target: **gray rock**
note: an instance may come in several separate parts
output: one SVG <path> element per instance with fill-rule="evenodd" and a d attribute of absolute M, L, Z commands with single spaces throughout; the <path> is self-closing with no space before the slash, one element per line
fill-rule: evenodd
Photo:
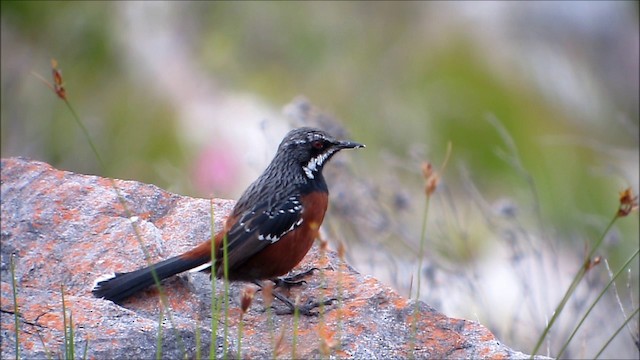
<path fill-rule="evenodd" d="M 212 210 L 215 229 L 219 229 L 225 216 L 233 206 L 233 201 L 191 198 L 169 193 L 155 186 L 132 181 L 112 180 L 57 170 L 44 163 L 18 158 L 2 159 L 1 294 L 2 358 L 15 358 L 16 337 L 10 267 L 10 258 L 14 254 L 19 320 L 18 342 L 22 358 L 64 357 L 64 340 L 61 290 L 64 290 L 66 308 L 73 318 L 76 356 L 82 356 L 86 345 L 88 358 L 152 358 L 156 356 L 160 317 L 164 318 L 161 329 L 162 358 L 196 358 L 196 336 L 200 336 L 201 357 L 208 357 L 212 334 L 211 305 L 212 284 L 206 273 L 186 273 L 163 282 L 163 290 L 170 308 L 163 311 L 158 290 L 151 288 L 129 299 L 121 306 L 92 296 L 91 289 L 96 278 L 106 273 L 135 270 L 147 263 L 141 242 L 154 262 L 183 252 L 211 236 Z M 227 320 L 223 311 L 216 312 L 215 356 L 221 357 L 225 342 L 231 357 L 237 357 L 239 325 L 242 321 L 241 356 L 251 358 L 293 357 L 306 358 L 499 358 L 526 358 L 530 356 L 512 350 L 499 342 L 486 328 L 472 321 L 448 318 L 423 302 L 409 301 L 375 279 L 361 274 L 339 259 L 336 254 L 316 245 L 295 271 L 316 267 L 322 270 L 307 278 L 307 284 L 290 290 L 290 298 L 337 298 L 337 302 L 324 308 L 319 316 L 295 319 L 293 315 L 275 315 L 274 311 L 266 311 L 261 291 L 257 293 L 247 313 L 241 316 L 240 296 L 248 284 L 236 283 L 230 285 Z M 223 299 L 223 281 L 214 282 L 217 299 Z M 282 307 L 275 299 L 272 306 Z"/>

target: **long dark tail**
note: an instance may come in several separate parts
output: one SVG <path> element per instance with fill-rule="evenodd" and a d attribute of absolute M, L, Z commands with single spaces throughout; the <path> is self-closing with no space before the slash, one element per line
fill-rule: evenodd
<path fill-rule="evenodd" d="M 95 297 L 107 299 L 117 303 L 119 303 L 139 291 L 155 283 L 152 271 L 153 268 L 159 280 L 161 280 L 182 272 L 186 271 L 205 264 L 210 261 L 210 256 L 198 256 L 200 257 L 184 256 L 190 253 L 187 253 L 182 255 L 165 260 L 145 268 L 126 273 L 116 273 L 114 277 L 97 282 L 92 292 Z"/>

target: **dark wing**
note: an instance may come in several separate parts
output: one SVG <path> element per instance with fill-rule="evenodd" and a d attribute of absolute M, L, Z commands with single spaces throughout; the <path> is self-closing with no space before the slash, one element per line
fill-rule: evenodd
<path fill-rule="evenodd" d="M 302 224 L 302 215 L 303 208 L 299 196 L 290 196 L 278 206 L 274 207 L 265 201 L 244 212 L 239 219 L 229 231 L 227 236 L 228 248 L 228 262 L 230 271 L 239 266 L 266 247 L 276 242 L 287 233 L 293 230 Z"/>

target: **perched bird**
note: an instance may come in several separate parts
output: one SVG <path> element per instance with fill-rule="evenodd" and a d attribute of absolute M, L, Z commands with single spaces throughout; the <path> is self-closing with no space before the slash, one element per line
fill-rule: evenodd
<path fill-rule="evenodd" d="M 308 252 L 317 236 L 328 205 L 328 187 L 322 174 L 323 166 L 341 149 L 360 148 L 365 145 L 349 141 L 339 141 L 322 130 L 305 127 L 290 131 L 281 142 L 274 158 L 262 174 L 245 190 L 225 222 L 225 226 L 214 238 L 214 243 L 210 240 L 180 255 L 128 273 L 118 273 L 107 279 L 99 279 L 92 292 L 94 296 L 119 303 L 139 291 L 155 283 L 153 272 L 161 280 L 182 272 L 196 268 L 211 268 L 212 244 L 215 257 L 215 276 L 224 277 L 223 256 L 223 240 L 226 236 L 227 246 L 228 280 L 253 282 L 260 285 L 259 280 L 273 279 L 286 274 L 296 266 Z M 311 315 L 311 310 L 320 303 L 310 302 L 298 308 L 302 314 Z M 272 294 L 285 303 L 292 312 L 296 307 L 291 301 L 276 292 Z"/>

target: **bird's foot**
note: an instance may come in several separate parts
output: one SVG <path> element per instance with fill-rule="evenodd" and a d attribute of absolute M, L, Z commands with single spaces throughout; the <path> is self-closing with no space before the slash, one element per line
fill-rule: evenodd
<path fill-rule="evenodd" d="M 309 299 L 304 305 L 296 305 L 289 301 L 282 301 L 287 305 L 287 309 L 280 310 L 276 310 L 276 315 L 282 315 L 293 314 L 297 311 L 300 315 L 309 316 L 317 316 L 321 313 L 318 311 L 313 311 L 317 308 L 330 305 L 338 299 L 333 298 L 321 301 L 317 301 L 313 299 Z"/>
<path fill-rule="evenodd" d="M 314 270 L 319 270 L 319 268 L 314 267 L 310 269 L 293 275 L 271 279 L 274 283 L 275 287 L 282 287 L 287 289 L 296 286 L 300 286 L 306 284 L 306 281 L 301 279 L 307 276 L 312 274 Z"/>

